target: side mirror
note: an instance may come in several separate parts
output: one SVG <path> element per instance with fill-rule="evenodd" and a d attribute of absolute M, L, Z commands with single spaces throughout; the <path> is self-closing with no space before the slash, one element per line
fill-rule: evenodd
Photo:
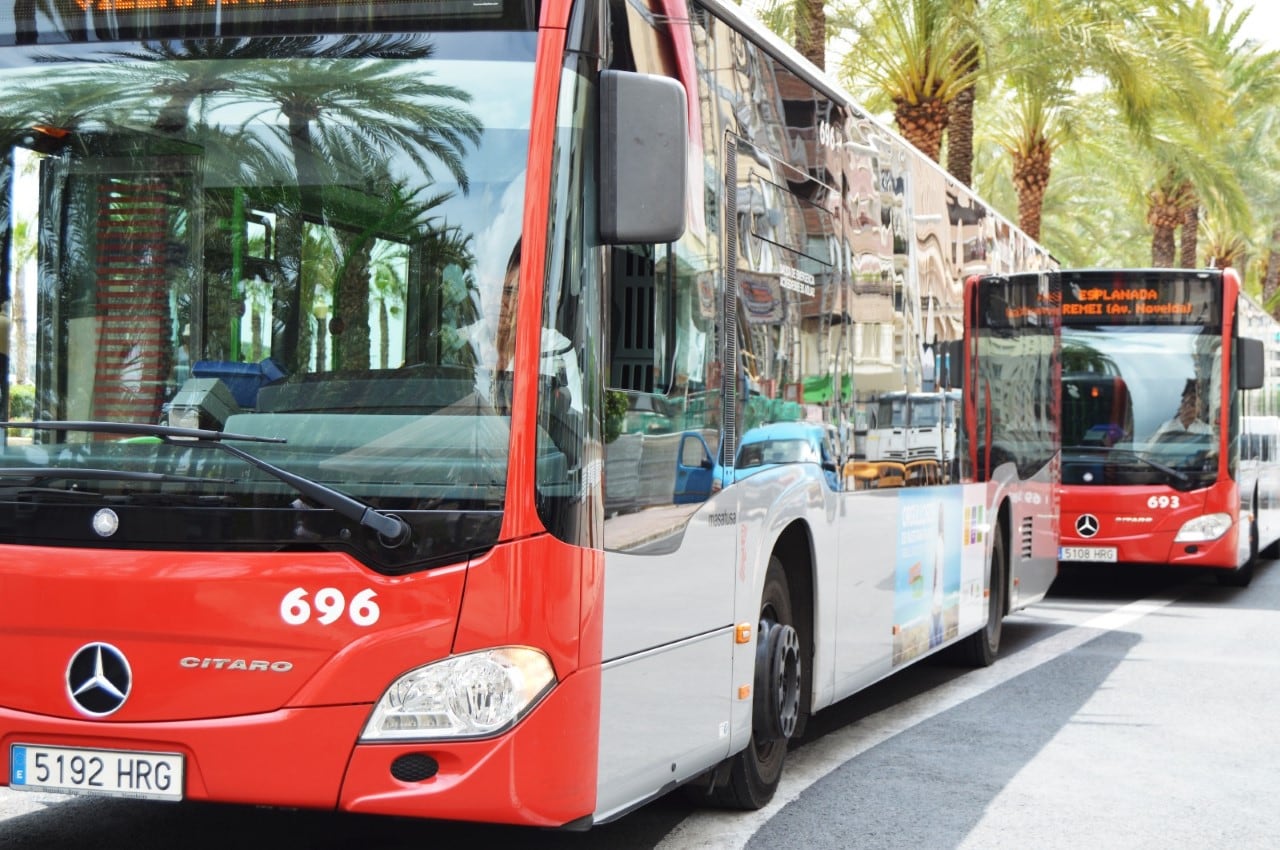
<path fill-rule="evenodd" d="M 1247 337 L 1240 337 L 1237 341 L 1237 367 L 1238 389 L 1243 390 L 1258 389 L 1264 387 L 1266 354 L 1264 343 L 1260 340 Z"/>
<path fill-rule="evenodd" d="M 603 71 L 600 78 L 599 232 L 604 243 L 612 244 L 663 243 L 678 240 L 685 230 L 685 206 L 688 176 L 687 154 L 688 140 L 686 92 L 678 81 L 665 77 L 621 71 Z"/>

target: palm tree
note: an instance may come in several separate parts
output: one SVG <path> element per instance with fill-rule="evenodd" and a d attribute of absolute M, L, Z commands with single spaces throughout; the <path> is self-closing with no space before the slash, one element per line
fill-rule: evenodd
<path fill-rule="evenodd" d="M 1192 196 L 1185 210 L 1181 226 L 1183 237 L 1179 251 L 1179 264 L 1185 268 L 1197 268 L 1198 238 L 1200 226 L 1200 206 L 1192 187 Z"/>
<path fill-rule="evenodd" d="M 481 313 L 479 287 L 473 273 L 474 261 L 470 234 L 441 228 L 439 232 L 441 236 L 424 243 L 421 249 L 423 267 L 438 271 L 438 281 L 429 296 L 436 300 L 435 313 L 439 323 L 434 342 L 434 350 L 427 353 L 435 363 L 474 367 L 477 361 L 475 353 L 459 330 L 477 322 Z"/>
<path fill-rule="evenodd" d="M 1088 4 L 1065 0 L 1045 0 L 1029 3 L 1018 0 L 989 0 L 982 10 L 991 32 L 988 71 L 998 78 L 997 91 L 1003 105 L 1001 124 L 1007 129 L 1001 142 L 1012 158 L 1014 184 L 1018 191 L 1019 225 L 1033 237 L 1039 237 L 1044 196 L 1049 184 L 1054 153 L 1070 141 L 1092 131 L 1093 115 L 1083 110 L 1090 81 L 1103 82 L 1117 109 L 1136 134 L 1146 134 L 1158 114 L 1173 107 L 1212 116 L 1212 105 L 1220 93 L 1189 39 L 1158 25 L 1145 1 L 1119 0 Z"/>
<path fill-rule="evenodd" d="M 792 44 L 799 53 L 820 69 L 825 69 L 826 40 L 828 31 L 825 3 L 821 0 L 769 0 L 757 13 L 762 22 L 774 33 Z"/>
<path fill-rule="evenodd" d="M 1269 219 L 1265 231 L 1254 233 L 1247 212 L 1280 208 L 1280 109 L 1273 91 L 1280 76 L 1268 52 L 1236 37 L 1223 73 L 1227 83 L 1221 86 L 1203 45 L 1185 35 L 1167 38 L 1167 56 L 1153 56 L 1131 74 L 1120 63 L 1099 79 L 1109 85 L 1073 86 L 1061 101 L 1054 118 L 1052 173 L 1040 206 L 1043 240 L 1066 265 L 1147 265 L 1156 257 L 1164 264 L 1193 264 L 1198 222 L 1214 221 L 1214 234 L 1234 229 L 1245 236 L 1245 244 L 1265 251 L 1274 228 L 1280 245 L 1280 229 Z M 1018 119 L 1013 94 L 1006 84 L 996 88 L 981 116 L 975 188 L 1001 208 L 1010 208 L 1013 183 L 997 171 L 992 139 L 1007 149 L 1017 137 L 1000 130 L 1035 123 Z M 1162 23 L 1149 15 L 1135 32 L 1145 33 L 1147 44 Z M 1188 120 L 1180 103 L 1199 103 L 1204 119 Z M 1225 111 L 1213 101 L 1225 91 L 1230 97 Z M 1280 280 L 1280 261 L 1271 263 L 1272 281 Z M 1045 84 L 1025 88 L 1042 96 L 1050 90 Z M 1132 91 L 1127 100 L 1116 93 L 1121 87 Z M 1247 202 L 1240 204 L 1240 186 L 1245 187 Z M 1161 92 L 1166 87 L 1179 93 L 1171 98 Z M 1183 70 L 1165 68 L 1169 64 L 1186 65 Z M 1187 79 L 1188 68 L 1200 79 Z M 1250 269 L 1247 254 L 1241 271 Z M 1004 36 L 995 41 L 1010 48 Z M 1146 224 L 1149 216 L 1161 227 Z M 1161 247 L 1153 256 L 1152 242 Z"/>
<path fill-rule="evenodd" d="M 1159 266 L 1197 266 L 1200 209 L 1205 204 L 1222 219 L 1244 221 L 1250 218 L 1237 158 L 1229 150 L 1240 121 L 1262 93 L 1277 91 L 1271 78 L 1280 68 L 1274 58 L 1266 59 L 1262 53 L 1241 42 L 1241 32 L 1248 13 L 1234 15 L 1231 0 L 1222 3 L 1218 13 L 1204 0 L 1190 0 L 1163 7 L 1155 19 L 1157 28 L 1169 42 L 1194 45 L 1196 53 L 1192 61 L 1202 78 L 1216 83 L 1216 100 L 1190 105 L 1175 96 L 1164 101 L 1160 119 L 1151 125 L 1151 132 L 1140 137 L 1153 160 L 1154 172 L 1149 186 L 1147 219 L 1152 227 L 1152 264 Z M 1178 250 L 1175 231 L 1182 230 L 1182 250 Z M 1217 128 L 1215 133 L 1205 134 L 1205 126 Z"/>
<path fill-rule="evenodd" d="M 979 45 L 975 42 L 956 59 L 962 73 L 972 81 L 960 90 L 950 105 L 946 141 L 946 166 L 949 173 L 965 186 L 972 186 L 974 151 L 974 112 L 977 96 L 977 80 L 982 66 Z"/>
<path fill-rule="evenodd" d="M 391 60 L 428 58 L 433 50 L 427 37 L 373 36 L 334 40 L 298 37 L 218 42 L 153 42 L 133 53 L 119 53 L 92 69 L 60 70 L 62 82 L 26 103 L 20 94 L 0 108 L 55 127 L 74 129 L 100 112 L 109 121 L 125 112 L 177 139 L 193 124 L 201 124 L 201 154 L 207 167 L 242 176 L 242 185 L 278 186 L 278 175 L 296 172 L 294 184 L 258 192 L 253 202 L 275 206 L 274 260 L 275 313 L 285 331 L 272 344 L 273 353 L 298 359 L 287 367 L 303 368 L 310 355 L 312 287 L 303 285 L 302 252 L 306 237 L 302 216 L 350 218 L 321 187 L 340 184 L 381 187 L 379 210 L 387 206 L 407 229 L 402 233 L 429 233 L 414 226 L 424 207 L 448 199 L 449 191 L 416 202 L 418 214 L 407 217 L 396 198 L 412 191 L 425 196 L 425 189 L 401 190 L 403 179 L 390 174 L 391 163 L 416 168 L 428 182 L 446 172 L 463 193 L 470 184 L 463 162 L 467 147 L 479 142 L 482 127 L 467 105 L 471 95 L 460 89 L 436 83 L 420 66 Z M 341 306 L 355 312 L 334 319 L 365 335 L 363 347 L 348 337 L 347 356 L 363 349 L 367 361 L 369 299 L 355 290 L 367 287 L 369 232 L 333 242 L 342 249 L 345 292 L 338 293 Z M 206 126 L 206 117 L 228 107 L 249 117 L 242 128 Z M 225 193 L 226 210 L 209 212 L 230 219 L 234 193 Z M 232 255 L 244 254 L 243 237 L 232 234 Z M 242 275 L 232 268 L 232 286 Z M 273 110 L 285 120 L 270 121 Z M 361 223 L 374 220 L 361 212 Z"/>
<path fill-rule="evenodd" d="M 301 255 L 301 278 L 310 284 L 309 304 L 303 315 L 309 325 L 312 317 L 316 320 L 315 345 L 315 372 L 328 371 L 329 358 L 326 346 L 328 321 L 339 275 L 340 253 L 336 246 L 337 238 L 333 229 L 323 225 L 307 224 L 304 228 L 304 239 Z M 310 360 L 311 338 L 306 338 L 306 358 Z"/>
<path fill-rule="evenodd" d="M 335 347 L 336 363 L 342 369 L 367 369 L 370 365 L 370 328 L 368 314 L 372 293 L 376 291 L 378 277 L 374 254 L 392 249 L 397 256 L 411 253 L 409 242 L 416 241 L 425 272 L 431 281 L 436 282 L 446 267 L 455 266 L 465 274 L 474 267 L 475 259 L 470 247 L 470 237 L 461 237 L 455 228 L 437 220 L 434 212 L 454 195 L 450 192 L 430 194 L 425 186 L 410 194 L 399 184 L 388 180 L 384 185 L 375 182 L 374 194 L 382 200 L 383 207 L 372 216 L 364 215 L 365 224 L 361 230 L 344 227 L 333 231 L 332 247 L 337 263 L 333 275 L 335 285 L 333 306 L 343 326 L 343 332 Z M 406 234 L 405 240 L 393 249 L 379 248 L 386 243 L 384 234 Z M 383 346 L 387 341 L 385 322 L 381 337 Z M 414 240 L 407 234 L 424 234 L 425 238 Z"/>
<path fill-rule="evenodd" d="M 1171 163 L 1166 168 L 1165 173 L 1148 192 L 1147 223 L 1152 227 L 1151 257 L 1152 266 L 1167 267 L 1175 265 L 1174 260 L 1177 255 L 1176 230 L 1186 220 L 1186 211 L 1197 202 L 1193 183 L 1181 174 Z"/>
<path fill-rule="evenodd" d="M 971 0 L 860 0 L 836 12 L 832 21 L 848 44 L 837 73 L 852 88 L 866 91 L 870 108 L 891 107 L 898 131 L 928 157 L 938 162 L 952 102 L 975 82 L 978 68 L 963 61 L 974 49 L 977 34 L 963 12 L 972 5 Z"/>
<path fill-rule="evenodd" d="M 1280 318 L 1280 222 L 1272 228 L 1267 246 L 1267 253 L 1261 288 L 1263 305 L 1273 317 Z"/>
<path fill-rule="evenodd" d="M 1071 103 L 1066 117 L 1088 116 L 1088 132 L 1063 132 L 1061 145 L 1054 150 L 1052 179 L 1046 187 L 1041 211 L 1041 240 L 1064 266 L 1144 266 L 1150 263 L 1150 227 L 1146 224 L 1148 156 L 1140 146 L 1109 90 L 1100 89 L 1079 93 Z M 976 137 L 975 190 L 999 209 L 1016 209 L 1018 199 L 1008 166 L 1007 136 L 1002 127 L 1004 112 L 985 111 Z M 994 105 L 1007 109 L 1000 100 Z"/>
<path fill-rule="evenodd" d="M 482 129 L 477 118 L 463 107 L 471 98 L 464 90 L 435 83 L 419 68 L 381 61 L 378 40 L 344 39 L 341 47 L 329 49 L 319 40 L 304 39 L 292 51 L 303 58 L 265 63 L 236 80 L 236 98 L 275 104 L 286 122 L 261 125 L 266 132 L 276 134 L 276 143 L 292 151 L 298 190 L 283 193 L 278 211 L 278 249 L 286 293 L 291 293 L 295 316 L 285 325 L 298 327 L 307 294 L 299 286 L 298 259 L 302 243 L 301 214 L 323 212 L 324 198 L 318 187 L 327 183 L 348 182 L 347 173 L 366 185 L 369 167 L 405 157 L 426 176 L 442 165 L 464 193 L 470 184 L 462 161 L 468 144 L 478 144 Z M 340 293 L 341 310 L 352 312 L 334 318 L 345 328 L 364 327 L 363 359 L 367 360 L 368 289 L 363 299 L 355 291 Z M 367 288 L 367 276 L 351 272 L 349 289 Z M 360 346 L 344 345 L 351 358 Z M 430 55 L 429 46 L 421 46 L 419 55 Z M 285 351 L 297 349 L 286 340 Z"/>
<path fill-rule="evenodd" d="M 409 258 L 408 246 L 385 242 L 378 242 L 371 252 L 370 267 L 371 287 L 378 304 L 379 342 L 379 368 L 386 369 L 390 364 L 390 318 L 403 314 L 406 281 L 405 276 Z"/>
<path fill-rule="evenodd" d="M 1229 267 L 1242 269 L 1247 259 L 1249 245 L 1247 241 L 1236 229 L 1233 222 L 1219 220 L 1211 216 L 1203 222 L 1205 234 L 1206 266 L 1217 268 Z M 1194 267 L 1194 263 L 1188 264 L 1184 257 L 1182 264 L 1185 267 Z"/>
<path fill-rule="evenodd" d="M 26 269 L 30 262 L 36 258 L 38 245 L 30 221 L 20 217 L 14 222 L 12 235 L 13 245 L 14 289 L 12 293 L 12 322 L 11 339 L 13 370 L 18 384 L 26 384 L 30 372 L 26 308 Z"/>
<path fill-rule="evenodd" d="M 1245 251 L 1235 263 L 1250 283 L 1249 258 L 1253 245 L 1265 249 L 1270 243 L 1270 233 L 1276 226 L 1273 210 L 1280 208 L 1280 149 L 1276 136 L 1280 129 L 1280 53 L 1245 35 L 1250 9 L 1235 16 L 1232 3 L 1225 2 L 1217 18 L 1201 25 L 1209 34 L 1204 40 L 1216 66 L 1222 67 L 1232 123 L 1213 137 L 1243 194 L 1243 203 L 1238 205 L 1223 203 L 1214 193 L 1217 187 L 1210 187 L 1210 216 L 1214 222 L 1213 234 L 1216 239 L 1244 243 Z M 1187 265 L 1188 243 L 1196 236 L 1187 224 L 1183 226 L 1183 264 Z"/>
<path fill-rule="evenodd" d="M 1071 96 L 1060 90 L 1052 95 L 1044 88 L 1020 88 L 1006 93 L 1007 99 L 1000 114 L 1007 116 L 998 142 L 1011 159 L 1013 184 L 1017 199 L 1017 218 L 1019 227 L 1034 239 L 1041 239 L 1041 215 L 1052 169 L 1053 156 L 1070 132 L 1070 119 L 1067 115 Z M 1054 83 L 1047 80 L 1043 83 L 1046 88 Z"/>
<path fill-rule="evenodd" d="M 796 26 L 795 45 L 798 51 L 820 69 L 825 69 L 826 35 L 826 17 L 824 0 L 795 0 L 796 12 Z"/>
<path fill-rule="evenodd" d="M 956 0 L 956 14 L 971 24 L 971 29 L 965 37 L 969 43 L 967 47 L 963 47 L 953 60 L 969 82 L 961 88 L 949 106 L 948 125 L 946 137 L 946 167 L 949 173 L 965 186 L 972 186 L 974 153 L 974 113 L 983 63 L 984 43 L 976 34 L 982 32 L 981 8 L 979 0 Z"/>
<path fill-rule="evenodd" d="M 281 274 L 276 297 L 277 307 L 289 312 L 284 338 L 273 344 L 273 351 L 288 352 L 299 360 L 287 366 L 304 369 L 310 350 L 311 289 L 303 284 L 302 253 L 306 238 L 302 215 L 324 216 L 327 202 L 322 186 L 334 183 L 365 185 L 369 173 L 399 159 L 408 161 L 428 177 L 442 165 L 464 193 L 470 184 L 463 163 L 466 147 L 479 142 L 481 127 L 474 115 L 465 109 L 470 94 L 454 87 L 436 84 L 418 68 L 389 60 L 429 58 L 432 44 L 424 37 L 370 36 L 341 38 L 337 43 L 314 37 L 290 37 L 219 42 L 207 49 L 202 42 L 171 42 L 148 45 L 139 55 L 121 54 L 122 58 L 185 60 L 159 63 L 161 77 L 157 83 L 155 62 L 122 66 L 121 75 L 142 74 L 147 85 L 135 81 L 121 85 L 124 91 L 143 92 L 156 113 L 156 129 L 178 133 L 191 120 L 190 109 L 213 110 L 228 103 L 249 104 L 274 104 L 286 121 L 255 124 L 240 135 L 239 146 L 256 149 L 264 162 L 289 154 L 297 181 L 276 195 L 276 258 Z M 368 360 L 367 238 L 336 234 L 333 243 L 344 258 L 336 301 L 350 313 L 332 319 L 347 335 L 341 348 L 351 369 Z M 388 176 L 373 182 L 388 185 L 396 182 Z"/>

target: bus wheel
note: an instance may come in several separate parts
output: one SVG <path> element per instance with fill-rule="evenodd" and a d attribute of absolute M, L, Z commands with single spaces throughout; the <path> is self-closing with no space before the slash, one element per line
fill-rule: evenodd
<path fill-rule="evenodd" d="M 748 747 L 730 758 L 726 781 L 711 791 L 711 800 L 719 806 L 742 809 L 760 809 L 771 800 L 779 784 L 790 736 L 795 732 L 801 711 L 802 664 L 801 641 L 795 628 L 788 582 L 781 562 L 775 555 L 770 561 L 764 584 L 756 642 L 752 735 Z"/>
<path fill-rule="evenodd" d="M 998 521 L 992 528 L 993 539 L 988 600 L 987 623 L 983 629 L 963 639 L 955 645 L 951 658 L 957 663 L 974 667 L 989 667 L 997 657 L 1001 637 L 1008 577 L 1008 567 L 1002 526 Z"/>

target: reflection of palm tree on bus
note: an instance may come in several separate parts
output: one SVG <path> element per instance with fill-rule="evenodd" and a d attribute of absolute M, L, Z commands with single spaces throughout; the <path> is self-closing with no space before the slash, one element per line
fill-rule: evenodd
<path fill-rule="evenodd" d="M 271 216 L 275 243 L 262 253 L 272 261 L 275 338 L 267 348 L 278 356 L 294 358 L 289 368 L 304 371 L 311 357 L 313 301 L 317 282 L 334 295 L 332 326 L 346 335 L 335 348 L 336 366 L 366 369 L 369 362 L 372 252 L 378 241 L 415 242 L 420 257 L 450 258 L 436 272 L 453 262 L 466 272 L 472 261 L 446 223 L 429 218 L 429 210 L 453 197 L 452 191 L 430 192 L 422 183 L 441 167 L 464 194 L 470 185 L 462 159 L 468 146 L 480 142 L 481 122 L 465 108 L 471 96 L 457 87 L 436 84 L 420 66 L 394 61 L 425 59 L 433 53 L 430 40 L 370 36 L 337 40 L 310 37 L 219 42 L 211 54 L 202 42 L 150 42 L 133 52 L 116 53 L 89 68 L 55 70 L 64 81 L 42 90 L 39 103 L 26 102 L 19 91 L 2 110 L 21 117 L 13 126 L 39 125 L 52 131 L 49 139 L 36 139 L 35 149 L 53 149 L 74 132 L 99 132 L 133 124 L 155 127 L 163 136 L 126 133 L 103 138 L 151 156 L 176 156 L 207 172 L 236 176 L 231 184 L 259 189 L 205 190 L 205 227 L 238 221 L 250 203 Z M 303 254 L 309 231 L 319 225 L 331 231 L 325 237 L 341 259 L 333 282 L 304 279 Z M 254 276 L 245 267 L 246 239 L 237 231 L 224 240 L 229 258 L 216 285 L 240 292 Z M 239 348 L 235 339 L 205 339 L 205 347 L 234 354 Z M 233 320 L 206 316 L 205 330 L 223 335 Z M 64 239 L 91 238 L 91 234 L 66 233 Z M 195 126 L 199 137 L 186 137 Z"/>
<path fill-rule="evenodd" d="M 470 185 L 461 159 L 467 143 L 478 144 L 481 128 L 474 115 L 447 102 L 469 102 L 469 94 L 453 87 L 434 84 L 419 73 L 405 74 L 396 63 L 366 60 L 343 49 L 338 59 L 305 58 L 305 76 L 294 77 L 292 61 L 259 65 L 254 74 L 236 79 L 236 96 L 277 104 L 286 124 L 259 124 L 281 145 L 292 151 L 298 192 L 284 191 L 278 206 L 280 257 L 286 293 L 295 293 L 294 309 L 301 311 L 305 294 L 298 286 L 297 260 L 302 242 L 301 215 L 322 215 L 338 201 L 323 198 L 319 187 L 351 185 L 343 176 L 345 171 L 365 186 L 370 163 L 385 162 L 389 170 L 403 158 L 429 176 L 435 163 L 443 164 L 464 193 Z M 366 262 L 356 263 L 362 273 L 345 273 L 342 309 L 350 313 L 334 317 L 347 329 L 362 326 L 366 345 L 360 346 L 353 338 L 347 350 L 367 355 L 368 287 Z M 429 43 L 421 42 L 415 58 L 430 56 Z M 361 251 L 367 242 L 356 237 L 346 246 Z M 366 55 L 377 56 L 378 39 L 371 39 Z M 296 43 L 289 52 L 299 56 Z M 296 329 L 297 320 L 284 323 Z M 388 183 L 396 178 L 388 172 Z"/>
<path fill-rule="evenodd" d="M 375 245 L 370 256 L 370 285 L 377 303 L 378 315 L 379 352 L 377 368 L 386 369 L 390 364 L 390 318 L 402 315 L 404 309 L 406 278 L 405 271 L 408 261 L 408 253 L 403 244 L 380 242 Z"/>
<path fill-rule="evenodd" d="M 14 288 L 12 294 L 12 343 L 11 360 L 13 372 L 18 384 L 28 383 L 30 367 L 28 351 L 27 328 L 26 268 L 37 256 L 37 244 L 30 220 L 19 219 L 14 222 L 12 238 L 13 244 Z"/>

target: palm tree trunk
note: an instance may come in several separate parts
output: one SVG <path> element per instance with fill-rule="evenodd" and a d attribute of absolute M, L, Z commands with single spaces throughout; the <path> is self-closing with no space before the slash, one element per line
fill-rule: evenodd
<path fill-rule="evenodd" d="M 389 368 L 389 353 L 390 349 L 389 338 L 389 312 L 384 298 L 379 297 L 378 305 L 379 334 L 380 338 L 379 367 L 383 369 Z"/>
<path fill-rule="evenodd" d="M 301 286 L 302 247 L 304 239 L 301 193 L 295 187 L 284 186 L 281 193 L 282 199 L 275 207 L 277 225 L 275 231 L 279 277 L 274 283 L 272 316 L 282 318 L 275 322 L 270 345 L 273 359 L 290 374 L 304 374 L 309 371 L 313 335 L 311 322 L 312 294 Z"/>
<path fill-rule="evenodd" d="M 251 317 L 251 359 L 255 362 L 260 361 L 263 357 L 262 312 L 256 292 L 252 300 Z"/>
<path fill-rule="evenodd" d="M 25 270 L 21 264 L 15 269 L 15 286 L 12 296 L 12 321 L 11 332 L 14 372 L 17 384 L 26 384 L 29 379 L 29 358 L 27 332 Z"/>
<path fill-rule="evenodd" d="M 795 27 L 795 46 L 802 55 L 820 69 L 825 69 L 825 36 L 826 20 L 824 0 L 797 0 L 795 10 L 796 14 Z"/>
<path fill-rule="evenodd" d="M 894 113 L 896 123 L 902 135 L 925 155 L 935 162 L 939 161 L 942 138 L 947 126 L 948 116 L 947 104 L 936 98 L 929 98 L 913 104 L 901 99 L 896 102 Z"/>
<path fill-rule="evenodd" d="M 976 96 L 975 88 L 970 86 L 960 92 L 950 106 L 947 134 L 947 168 L 950 174 L 965 186 L 972 186 L 973 152 L 973 113 Z"/>
<path fill-rule="evenodd" d="M 1152 240 L 1152 267 L 1163 268 L 1173 267 L 1177 253 L 1175 234 L 1175 227 L 1163 223 L 1154 225 Z"/>
<path fill-rule="evenodd" d="M 342 247 L 343 264 L 340 278 L 336 283 L 335 314 L 340 316 L 343 330 L 340 347 L 335 344 L 335 363 L 338 369 L 365 370 L 370 369 L 370 299 L 369 266 L 371 243 L 357 234 L 338 232 L 337 237 Z"/>
<path fill-rule="evenodd" d="M 273 315 L 283 317 L 279 334 L 273 334 L 271 350 L 287 364 L 287 370 L 301 375 L 309 371 L 311 354 L 313 286 L 303 284 L 302 274 L 303 252 L 306 231 L 303 217 L 306 212 L 319 213 L 323 210 L 314 161 L 315 156 L 310 133 L 311 112 L 286 105 L 282 109 L 288 121 L 290 145 L 293 153 L 297 187 L 285 185 L 281 202 L 277 204 L 277 259 L 282 280 L 276 285 Z"/>
<path fill-rule="evenodd" d="M 1018 199 L 1019 227 L 1033 239 L 1037 241 L 1040 237 L 1044 196 L 1051 174 L 1052 147 L 1042 135 L 1024 151 L 1015 151 L 1013 155 L 1013 180 Z"/>
<path fill-rule="evenodd" d="M 1147 195 L 1147 221 L 1152 227 L 1152 263 L 1154 267 L 1170 268 L 1180 261 L 1176 241 L 1176 231 L 1185 221 L 1187 208 L 1195 199 L 1194 189 L 1188 181 L 1179 178 L 1171 167 L 1159 182 Z"/>
<path fill-rule="evenodd" d="M 1280 287 L 1280 222 L 1273 227 L 1270 238 L 1265 272 L 1263 277 L 1262 286 L 1263 305 L 1274 318 L 1280 319 L 1280 299 L 1277 299 L 1277 291 Z"/>
<path fill-rule="evenodd" d="M 949 106 L 949 116 L 947 134 L 947 170 L 965 186 L 971 186 L 973 162 L 973 134 L 974 130 L 973 115 L 976 98 L 976 84 L 970 84 L 961 90 Z M 980 60 L 976 47 L 969 47 L 957 60 L 958 72 L 976 77 L 980 65 Z"/>
<path fill-rule="evenodd" d="M 1197 268 L 1198 246 L 1199 209 L 1198 204 L 1193 203 L 1185 209 L 1182 225 L 1182 239 L 1180 253 L 1180 265 L 1185 268 Z"/>
<path fill-rule="evenodd" d="M 326 341 L 328 316 L 321 315 L 315 317 L 316 325 L 315 337 L 316 361 L 314 372 L 318 374 L 327 371 L 327 365 L 328 359 Z"/>

